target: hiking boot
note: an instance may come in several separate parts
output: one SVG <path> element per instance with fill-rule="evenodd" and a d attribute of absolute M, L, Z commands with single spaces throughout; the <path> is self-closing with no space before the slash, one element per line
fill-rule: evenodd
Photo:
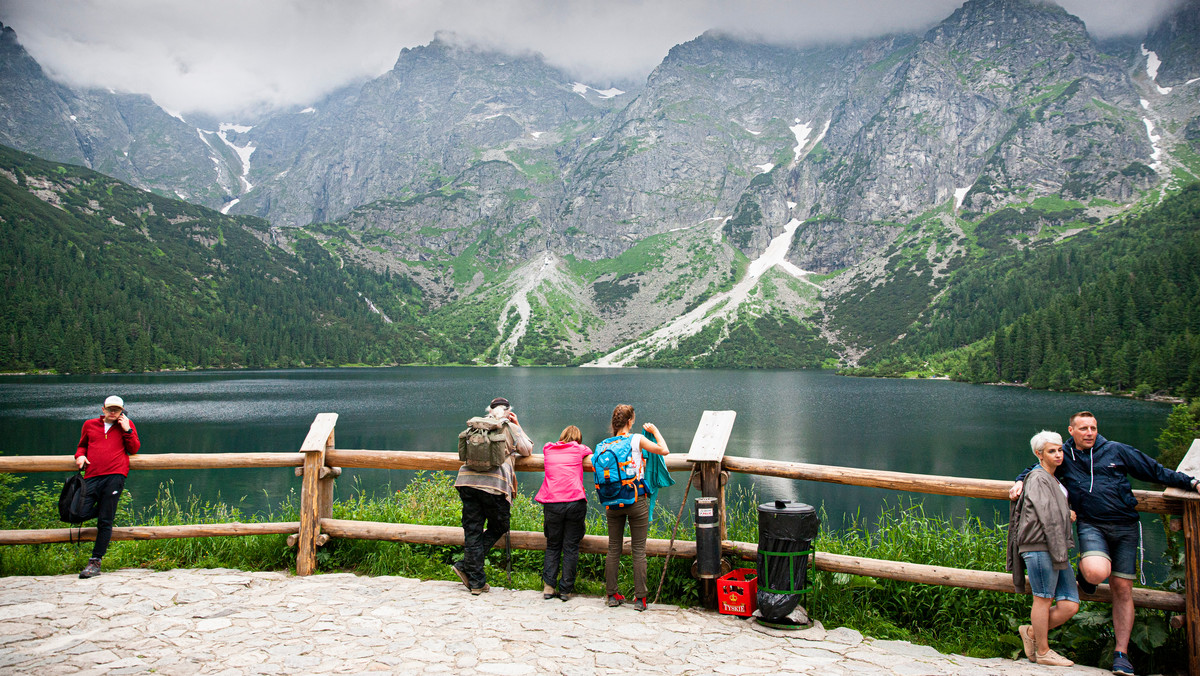
<path fill-rule="evenodd" d="M 1096 591 L 1097 587 L 1098 586 L 1087 581 L 1081 571 L 1078 571 L 1075 576 L 1078 588 L 1082 592 L 1088 594 L 1094 594 Z"/>
<path fill-rule="evenodd" d="M 639 611 L 637 612 L 645 611 L 647 607 L 647 601 L 645 597 L 640 598 L 635 598 L 633 605 L 634 610 Z"/>
<path fill-rule="evenodd" d="M 1114 651 L 1114 656 L 1112 672 L 1116 674 L 1121 674 L 1125 676 L 1135 676 L 1133 667 L 1126 652 Z"/>
<path fill-rule="evenodd" d="M 575 597 L 575 593 L 561 592 L 558 596 L 561 601 L 565 602 Z"/>
<path fill-rule="evenodd" d="M 456 563 L 452 564 L 451 567 L 454 572 L 458 577 L 464 585 L 469 591 L 471 588 L 468 578 L 465 572 L 459 568 L 457 561 Z"/>
<path fill-rule="evenodd" d="M 622 595 L 618 593 L 618 594 L 609 595 L 607 599 L 607 607 L 617 607 L 623 604 L 625 599 Z"/>
<path fill-rule="evenodd" d="M 1021 625 L 1018 630 L 1022 643 L 1025 655 L 1030 662 L 1034 662 L 1036 649 L 1035 644 L 1035 640 L 1032 634 L 1032 625 Z"/>
<path fill-rule="evenodd" d="M 544 600 L 548 600 L 556 597 L 558 594 L 556 590 L 553 586 L 544 583 L 543 592 L 543 596 Z"/>
<path fill-rule="evenodd" d="M 1058 654 L 1052 649 L 1048 649 L 1046 653 L 1036 653 L 1036 663 L 1040 665 L 1069 667 L 1074 665 L 1074 662 Z"/>
<path fill-rule="evenodd" d="M 101 560 L 97 558 L 90 558 L 87 564 L 79 574 L 79 579 L 88 579 L 96 576 L 101 573 Z"/>
<path fill-rule="evenodd" d="M 470 593 L 476 596 L 490 591 L 490 586 L 486 583 L 480 588 L 476 588 L 470 589 Z"/>

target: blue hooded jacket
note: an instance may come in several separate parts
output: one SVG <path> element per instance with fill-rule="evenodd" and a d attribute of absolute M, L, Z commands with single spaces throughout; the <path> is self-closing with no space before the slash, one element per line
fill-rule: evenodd
<path fill-rule="evenodd" d="M 1055 474 L 1067 490 L 1071 509 L 1075 511 L 1079 520 L 1096 523 L 1129 523 L 1138 521 L 1139 517 L 1128 476 L 1186 490 L 1191 488 L 1192 477 L 1165 467 L 1136 448 L 1097 435 L 1093 448 L 1086 450 L 1076 450 L 1073 438 L 1068 437 L 1063 445 L 1064 461 Z M 1022 481 L 1032 467 L 1017 476 L 1017 481 Z"/>

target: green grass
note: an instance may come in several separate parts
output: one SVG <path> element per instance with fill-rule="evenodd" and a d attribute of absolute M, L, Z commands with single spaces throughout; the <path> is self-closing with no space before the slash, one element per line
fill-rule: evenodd
<path fill-rule="evenodd" d="M 653 267 L 661 265 L 663 255 L 675 242 L 677 238 L 671 233 L 663 233 L 642 239 L 613 259 L 604 259 L 593 261 L 576 259 L 573 255 L 568 254 L 566 258 L 570 271 L 590 284 L 603 274 L 611 273 L 617 276 L 642 272 Z"/>
<path fill-rule="evenodd" d="M 934 646 L 940 651 L 983 657 L 1012 657 L 1021 649 L 1015 626 L 1028 621 L 1029 598 L 1022 596 L 811 571 L 814 590 L 805 602 L 812 616 L 829 628 L 846 625 L 875 638 L 905 640 Z M 885 508 L 872 519 L 856 513 L 833 518 L 821 509 L 822 529 L 816 541 L 817 551 L 951 567 L 1003 571 L 1006 526 L 990 526 L 971 514 L 956 518 L 926 514 L 919 502 L 902 502 Z M 225 567 L 246 570 L 294 570 L 295 550 L 287 548 L 284 535 L 113 542 L 105 559 L 105 569 L 140 567 L 162 570 L 180 567 Z M 460 527 L 460 502 L 450 473 L 420 472 L 400 490 L 372 496 L 355 483 L 339 488 L 347 496 L 334 504 L 333 518 Z M 395 575 L 457 581 L 448 565 L 461 555 L 461 547 L 335 539 L 318 551 L 319 572 L 346 571 L 370 575 Z M 290 492 L 270 513 L 246 514 L 238 507 L 178 496 L 169 482 L 146 509 L 133 513 L 129 493 L 122 497 L 117 524 L 159 525 L 298 520 L 298 497 Z M 0 575 L 72 575 L 84 566 L 91 547 L 90 543 L 9 546 L 0 549 Z M 57 496 L 48 486 L 21 487 L 18 477 L 0 473 L 0 528 L 59 528 L 56 509 Z M 1051 641 L 1060 652 L 1082 663 L 1096 665 L 1112 652 L 1108 605 L 1087 603 L 1076 620 L 1051 633 Z M 1185 655 L 1184 632 L 1167 630 L 1167 613 L 1139 610 L 1133 660 L 1146 672 L 1183 669 Z M 505 551 L 499 546 L 489 553 L 484 567 L 490 584 L 540 590 L 541 551 L 512 551 L 512 585 L 505 582 Z M 753 490 L 738 489 L 729 493 L 727 511 L 728 539 L 757 542 L 757 504 L 761 501 Z M 672 560 L 660 601 L 689 606 L 697 602 L 696 582 L 690 576 L 691 560 Z M 586 553 L 580 557 L 577 591 L 589 595 L 604 594 L 604 556 Z M 541 531 L 542 507 L 523 492 L 513 502 L 511 528 L 523 531 Z M 658 503 L 649 537 L 669 539 L 677 506 Z M 604 516 L 592 506 L 587 517 L 587 534 L 606 535 Z M 663 558 L 649 557 L 648 582 L 652 595 L 662 572 Z M 620 573 L 621 590 L 632 588 L 632 570 L 625 556 Z M 1166 556 L 1179 568 L 1183 559 L 1174 539 Z M 691 539 L 690 523 L 683 523 L 678 539 Z M 734 561 L 735 567 L 755 567 L 752 561 Z"/>

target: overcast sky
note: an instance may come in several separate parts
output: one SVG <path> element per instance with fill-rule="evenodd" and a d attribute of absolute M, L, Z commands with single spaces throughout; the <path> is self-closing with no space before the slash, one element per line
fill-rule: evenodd
<path fill-rule="evenodd" d="M 952 13 L 962 0 L 203 0 L 0 0 L 0 21 L 16 30 L 21 43 L 52 77 L 73 84 L 149 94 L 163 107 L 175 111 L 202 111 L 229 119 L 255 109 L 307 105 L 340 85 L 389 71 L 402 48 L 427 44 L 438 30 L 452 31 L 461 38 L 509 51 L 535 51 L 590 84 L 604 85 L 612 79 L 644 78 L 673 47 L 712 28 L 795 44 L 861 38 L 884 33 L 923 30 Z M 1084 20 L 1095 36 L 1141 35 L 1178 0 L 1060 0 L 1060 4 Z"/>

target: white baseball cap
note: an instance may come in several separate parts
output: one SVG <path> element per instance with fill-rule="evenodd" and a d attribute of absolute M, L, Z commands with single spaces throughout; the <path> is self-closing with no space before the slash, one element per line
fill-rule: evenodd
<path fill-rule="evenodd" d="M 108 408 L 114 406 L 124 409 L 124 403 L 122 398 L 115 395 L 113 395 L 106 398 L 103 405 L 104 408 Z"/>

